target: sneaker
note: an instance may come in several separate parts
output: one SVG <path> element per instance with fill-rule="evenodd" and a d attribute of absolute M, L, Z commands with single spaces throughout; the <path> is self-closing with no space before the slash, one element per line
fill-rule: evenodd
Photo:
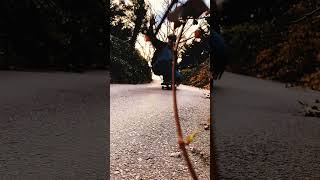
<path fill-rule="evenodd" d="M 166 82 L 164 81 L 160 84 L 163 85 L 171 85 L 171 82 L 170 81 Z"/>

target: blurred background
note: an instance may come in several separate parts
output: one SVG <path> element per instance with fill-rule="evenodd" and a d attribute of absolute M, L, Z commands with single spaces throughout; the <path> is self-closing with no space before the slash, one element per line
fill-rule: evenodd
<path fill-rule="evenodd" d="M 106 30 L 107 24 L 107 1 L 101 0 L 92 1 L 88 0 L 51 0 L 47 1 L 41 0 L 2 0 L 0 4 L 0 69 L 23 70 L 31 69 L 44 70 L 61 70 L 81 72 L 87 69 L 106 69 L 110 66 L 107 56 L 107 34 Z"/>
<path fill-rule="evenodd" d="M 320 1 L 316 0 L 294 0 L 290 1 L 282 0 L 273 0 L 263 1 L 245 0 L 241 1 L 233 0 L 217 0 L 218 9 L 215 13 L 215 21 L 220 31 L 226 42 L 229 48 L 230 60 L 228 70 L 237 73 L 263 78 L 281 81 L 286 83 L 302 85 L 316 90 L 320 90 L 320 61 L 319 57 L 320 53 Z"/>
<path fill-rule="evenodd" d="M 150 41 L 146 40 L 142 32 L 144 28 L 148 26 L 148 22 L 152 16 L 155 17 L 156 25 L 157 26 L 172 0 L 129 0 L 125 1 L 113 0 L 111 4 L 110 28 L 111 32 L 110 40 L 111 54 L 110 53 L 111 66 L 110 70 L 112 83 L 144 83 L 149 82 L 153 79 L 158 80 L 162 78 L 153 74 L 150 68 L 150 63 L 155 50 Z M 189 19 L 186 24 L 179 46 L 178 55 L 179 68 L 185 77 L 184 84 L 193 84 L 189 82 L 194 74 L 200 72 L 200 65 L 205 62 L 206 72 L 209 72 L 209 47 L 206 45 L 209 39 L 209 27 L 208 16 L 203 15 L 195 20 Z M 177 35 L 180 30 L 179 28 L 174 31 L 174 24 L 165 19 L 156 38 L 167 43 L 167 36 L 174 33 Z M 205 82 L 200 83 L 198 87 L 203 87 L 209 84 L 208 76 L 203 77 Z M 178 3 L 171 9 L 174 10 L 179 5 L 183 4 L 187 0 L 183 0 Z M 204 2 L 210 9 L 210 0 L 205 0 Z M 196 32 L 201 30 L 200 37 L 196 38 Z M 196 81 L 203 81 L 202 79 Z"/>

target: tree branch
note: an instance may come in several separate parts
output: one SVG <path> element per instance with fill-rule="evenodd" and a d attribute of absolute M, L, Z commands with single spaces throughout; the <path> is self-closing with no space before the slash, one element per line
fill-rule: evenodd
<path fill-rule="evenodd" d="M 300 22 L 313 15 L 319 11 L 320 11 L 320 7 L 319 7 L 314 10 L 306 14 L 302 17 L 296 20 L 291 22 L 291 24 L 297 23 Z"/>
<path fill-rule="evenodd" d="M 186 162 L 189 170 L 193 179 L 196 180 L 198 180 L 198 178 L 195 171 L 193 167 L 187 151 L 185 145 L 186 147 L 186 145 L 183 139 L 183 136 L 181 127 L 178 113 L 177 100 L 176 94 L 175 79 L 175 73 L 176 71 L 175 66 L 177 58 L 175 54 L 176 54 L 178 46 L 179 43 L 178 43 L 177 43 L 173 51 L 174 57 L 172 69 L 172 83 L 173 101 L 173 107 L 175 120 L 176 124 L 178 139 L 178 143 L 183 155 Z M 178 42 L 180 41 L 183 30 L 186 23 L 184 23 L 181 30 L 179 35 L 177 41 Z"/>

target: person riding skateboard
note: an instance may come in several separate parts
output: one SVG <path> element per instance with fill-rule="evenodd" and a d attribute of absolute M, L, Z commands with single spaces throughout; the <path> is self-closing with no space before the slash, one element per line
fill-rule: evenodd
<path fill-rule="evenodd" d="M 150 26 L 146 33 L 146 34 L 150 39 L 151 43 L 155 49 L 155 51 L 153 55 L 151 63 L 152 67 L 152 69 L 155 75 L 162 75 L 163 77 L 163 83 L 161 84 L 171 84 L 172 74 L 172 63 L 175 58 L 176 55 L 173 54 L 176 40 L 176 36 L 172 34 L 167 37 L 168 38 L 168 42 L 164 42 L 156 38 L 156 36 L 153 32 L 152 25 L 150 22 Z M 182 81 L 182 77 L 181 73 L 177 70 L 176 69 L 175 76 L 176 84 L 180 84 Z"/>

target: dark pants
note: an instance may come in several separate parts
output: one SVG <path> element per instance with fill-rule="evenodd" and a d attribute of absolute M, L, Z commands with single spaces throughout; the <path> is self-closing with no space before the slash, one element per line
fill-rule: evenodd
<path fill-rule="evenodd" d="M 163 77 L 164 82 L 171 82 L 172 78 L 172 65 L 170 61 L 166 61 L 162 60 L 164 61 L 159 61 L 154 64 L 154 73 L 157 75 L 162 75 Z M 176 70 L 175 75 L 176 83 L 179 84 L 182 82 L 182 78 L 183 78 L 180 72 Z"/>

